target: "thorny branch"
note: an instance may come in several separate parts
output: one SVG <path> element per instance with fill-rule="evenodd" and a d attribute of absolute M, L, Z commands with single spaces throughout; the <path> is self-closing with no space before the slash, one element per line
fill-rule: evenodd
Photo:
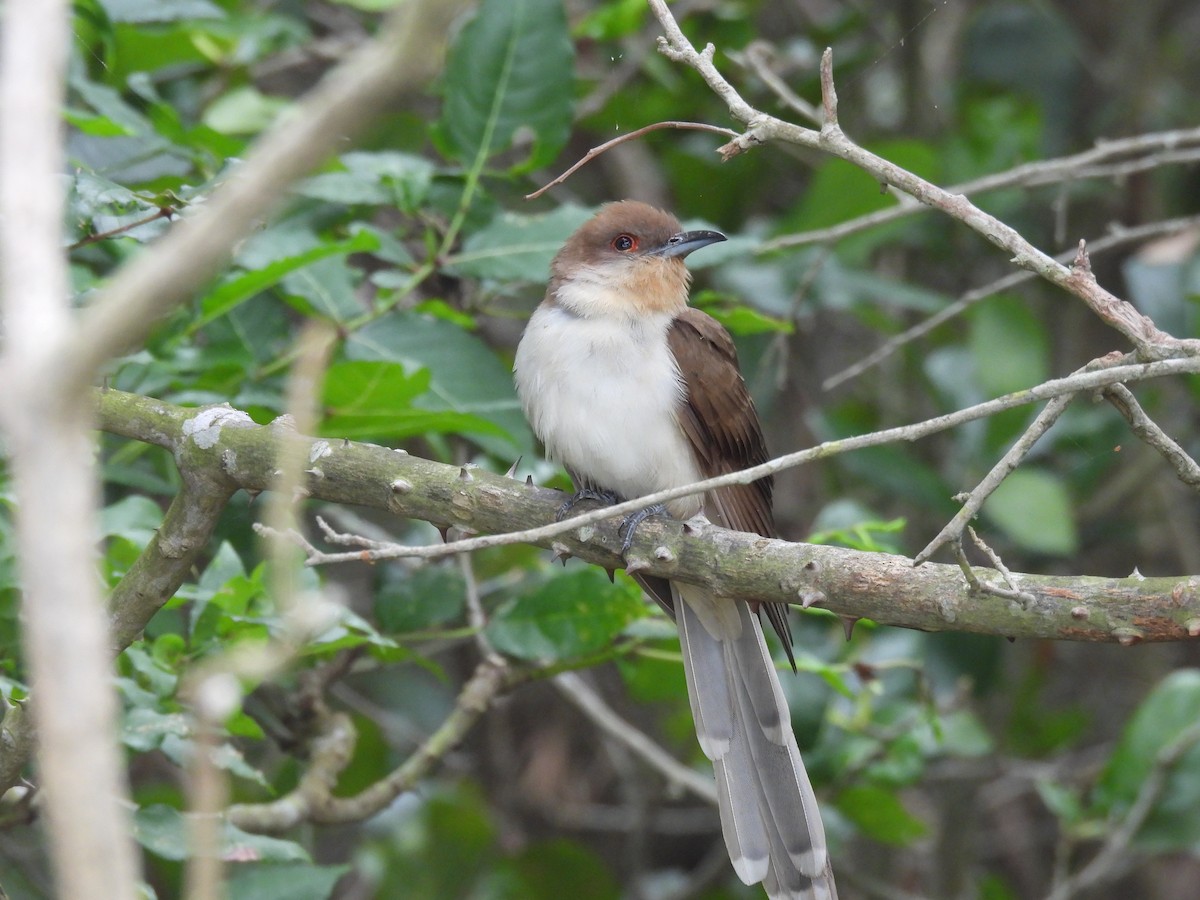
<path fill-rule="evenodd" d="M 825 50 L 821 62 L 822 105 L 826 119 L 818 132 L 771 116 L 751 106 L 721 74 L 714 63 L 715 48 L 710 44 L 699 52 L 686 38 L 664 0 L 647 0 L 667 35 L 658 42 L 664 55 L 695 70 L 726 104 L 732 117 L 747 126 L 745 131 L 719 151 L 725 159 L 769 141 L 781 141 L 822 151 L 845 160 L 869 172 L 880 184 L 894 186 L 923 204 L 959 220 L 1010 255 L 1014 264 L 1032 271 L 1083 300 L 1096 315 L 1128 339 L 1137 349 L 1140 359 L 1157 359 L 1200 354 L 1200 341 L 1181 340 L 1159 330 L 1150 319 L 1100 286 L 1090 272 L 1077 267 L 1068 268 L 1030 243 L 1014 229 L 975 206 L 963 194 L 956 194 L 929 182 L 854 143 L 843 132 L 837 122 L 837 99 L 833 75 L 831 50 Z"/>

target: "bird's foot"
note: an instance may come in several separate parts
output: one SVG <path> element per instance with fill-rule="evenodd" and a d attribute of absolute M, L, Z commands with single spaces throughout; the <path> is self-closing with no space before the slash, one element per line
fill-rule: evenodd
<path fill-rule="evenodd" d="M 621 523 L 618 530 L 618 535 L 622 540 L 621 552 L 623 556 L 627 554 L 632 545 L 637 527 L 649 517 L 661 515 L 670 515 L 665 505 L 660 503 L 639 510 L 626 517 Z"/>
<path fill-rule="evenodd" d="M 585 501 L 593 501 L 605 505 L 613 505 L 621 499 L 612 491 L 584 488 L 579 490 L 560 506 L 555 515 L 556 521 L 562 521 L 574 512 L 574 507 Z"/>

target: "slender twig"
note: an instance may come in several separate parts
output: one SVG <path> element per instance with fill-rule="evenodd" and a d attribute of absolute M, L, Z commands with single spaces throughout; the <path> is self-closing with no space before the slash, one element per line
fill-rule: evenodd
<path fill-rule="evenodd" d="M 65 203 L 62 174 L 66 166 L 61 116 L 71 45 L 71 5 L 64 0 L 42 0 L 36 3 L 8 2 L 0 8 L 0 317 L 3 321 L 0 410 L 6 466 L 13 486 L 7 500 L 15 510 L 15 548 L 21 568 L 21 624 L 24 672 L 37 691 L 39 814 L 57 896 L 131 900 L 140 894 L 140 857 L 135 853 L 125 760 L 118 738 L 119 712 L 104 608 L 95 566 L 99 480 L 86 391 L 61 378 L 74 321 L 61 233 Z M 28 749 L 28 742 L 14 741 L 15 749 Z M 0 729 L 0 749 L 8 742 Z"/>
<path fill-rule="evenodd" d="M 1019 587 L 1013 574 L 1005 565 L 997 552 L 978 535 L 972 526 L 967 526 L 966 530 L 973 543 L 984 553 L 993 567 L 1004 579 L 1008 586 L 1007 590 L 993 585 L 986 586 L 987 592 L 1010 599 L 1016 600 L 1024 606 L 1028 606 L 1034 599 L 1032 595 Z"/>
<path fill-rule="evenodd" d="M 650 132 L 663 129 L 681 129 L 706 131 L 736 137 L 738 133 L 730 129 L 703 123 L 680 121 L 661 121 L 634 130 L 590 149 L 583 157 L 557 177 L 532 193 L 525 195 L 526 200 L 536 199 L 553 187 L 564 182 L 574 173 L 600 155 L 618 145 L 638 138 Z"/>
<path fill-rule="evenodd" d="M 1127 421 L 1134 433 L 1146 443 L 1161 453 L 1174 469 L 1180 481 L 1195 489 L 1200 489 L 1200 465 L 1174 440 L 1163 431 L 1145 412 L 1127 387 L 1117 384 L 1104 389 L 1101 393 Z"/>
<path fill-rule="evenodd" d="M 1036 277 L 1036 273 L 1028 270 L 1020 270 L 968 291 L 944 308 L 889 340 L 867 356 L 823 381 L 822 389 L 829 390 L 877 365 L 908 343 L 928 333 L 945 322 L 960 315 L 978 301 L 1015 287 Z M 1200 227 L 1200 215 L 1161 221 L 1134 227 L 1111 227 L 1108 235 L 1088 242 L 1089 251 L 1093 254 L 1149 239 Z M 1077 249 L 1073 248 L 1058 255 L 1054 259 L 1065 263 L 1074 258 Z"/>
<path fill-rule="evenodd" d="M 668 783 L 681 786 L 707 802 L 716 805 L 717 796 L 714 782 L 678 761 L 644 733 L 620 717 L 584 679 L 574 672 L 563 672 L 552 679 L 559 692 L 605 733 L 619 742 L 667 779 Z"/>
<path fill-rule="evenodd" d="M 161 206 L 152 214 L 137 220 L 100 233 L 89 235 L 70 245 L 66 249 L 71 252 L 88 245 L 109 239 L 128 232 L 136 228 L 153 222 L 163 218 L 169 219 L 176 213 L 175 209 L 169 206 Z"/>
<path fill-rule="evenodd" d="M 730 53 L 730 58 L 751 71 L 771 90 L 782 103 L 814 124 L 819 125 L 821 121 L 821 113 L 810 103 L 794 92 L 782 77 L 772 69 L 770 62 L 774 47 L 766 41 L 752 41 L 742 53 Z"/>
<path fill-rule="evenodd" d="M 228 820 L 241 828 L 260 833 L 278 833 L 307 821 L 317 824 L 340 824 L 363 820 L 387 807 L 403 792 L 409 790 L 457 745 L 502 692 L 530 677 L 529 671 L 510 669 L 506 663 L 483 660 L 461 690 L 454 708 L 442 723 L 404 762 L 385 777 L 354 796 L 334 796 L 333 789 L 349 735 L 330 733 L 331 748 L 339 752 L 330 756 L 323 771 L 312 770 L 294 790 L 285 796 L 265 803 L 235 804 L 226 811 Z M 344 724 L 331 720 L 330 727 L 339 728 Z"/>
<path fill-rule="evenodd" d="M 647 0 L 667 35 L 658 41 L 665 56 L 695 69 L 726 104 L 731 116 L 747 125 L 746 131 L 717 151 L 726 159 L 759 143 L 780 141 L 822 151 L 845 160 L 866 171 L 881 184 L 894 186 L 917 200 L 960 221 L 1006 252 L 1016 265 L 1032 271 L 1082 300 L 1100 319 L 1123 335 L 1136 347 L 1142 359 L 1161 359 L 1180 354 L 1200 354 L 1200 341 L 1179 339 L 1162 331 L 1135 307 L 1104 289 L 1089 272 L 1066 267 L 1030 243 L 1015 229 L 972 204 L 964 195 L 952 193 L 871 152 L 850 140 L 837 123 L 837 102 L 832 73 L 832 52 L 827 48 L 822 57 L 821 81 L 825 121 L 819 132 L 767 115 L 748 104 L 719 72 L 713 62 L 715 49 L 711 44 L 699 53 L 684 35 L 664 0 Z"/>
<path fill-rule="evenodd" d="M 1019 438 L 973 490 L 956 498 L 965 501 L 958 512 L 927 545 L 914 558 L 914 563 L 919 564 L 929 559 L 937 550 L 948 542 L 960 539 L 964 528 L 977 514 L 986 500 L 1020 464 L 1035 444 L 1061 416 L 1073 399 L 1073 395 L 1064 395 L 1052 399 L 1035 418 Z"/>
<path fill-rule="evenodd" d="M 1146 134 L 1124 139 L 1100 141 L 1095 147 L 1078 154 L 1020 165 L 1008 170 L 948 186 L 946 190 L 952 194 L 975 195 L 1016 187 L 1033 187 L 1089 179 L 1118 179 L 1141 171 L 1166 165 L 1194 162 L 1200 150 L 1200 128 Z M 829 227 L 779 236 L 761 245 L 759 253 L 817 243 L 828 243 L 930 209 L 925 205 L 906 196 L 897 205 L 863 215 Z M 1141 154 L 1136 159 L 1114 160 L 1131 154 Z"/>

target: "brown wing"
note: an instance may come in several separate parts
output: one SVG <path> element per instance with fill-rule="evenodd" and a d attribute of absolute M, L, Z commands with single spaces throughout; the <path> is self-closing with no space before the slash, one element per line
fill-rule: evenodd
<path fill-rule="evenodd" d="M 735 346 L 727 330 L 711 316 L 690 307 L 674 320 L 667 336 L 686 389 L 686 401 L 678 413 L 679 423 L 688 439 L 704 477 L 711 477 L 745 469 L 769 460 L 758 416 L 738 365 Z M 773 478 L 769 476 L 747 485 L 733 485 L 709 492 L 705 510 L 712 521 L 727 528 L 774 536 L 772 504 Z M 778 603 L 761 604 L 793 663 L 791 634 L 787 624 L 787 605 Z"/>
<path fill-rule="evenodd" d="M 769 460 L 757 414 L 739 367 L 733 341 L 724 327 L 705 312 L 689 308 L 674 320 L 668 334 L 668 341 L 686 388 L 686 402 L 678 415 L 680 425 L 688 439 L 704 476 L 711 477 L 741 470 Z M 724 527 L 773 536 L 772 494 L 773 478 L 767 477 L 750 484 L 720 488 L 709 495 L 718 507 L 715 511 Z"/>

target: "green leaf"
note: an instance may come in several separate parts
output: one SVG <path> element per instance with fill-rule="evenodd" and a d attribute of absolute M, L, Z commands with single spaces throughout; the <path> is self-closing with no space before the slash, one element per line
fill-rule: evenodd
<path fill-rule="evenodd" d="M 972 315 L 969 341 L 980 385 L 988 394 L 999 395 L 1023 389 L 1046 380 L 1048 376 L 1048 341 L 1045 328 L 1019 299 L 1010 297 L 997 297 L 977 306 Z"/>
<path fill-rule="evenodd" d="M 194 333 L 212 321 L 228 313 L 255 295 L 279 283 L 288 276 L 329 257 L 376 250 L 379 245 L 379 237 L 368 230 L 361 230 L 346 240 L 321 243 L 291 255 L 283 256 L 225 280 L 208 293 L 201 302 L 201 315 L 191 324 L 189 332 Z"/>
<path fill-rule="evenodd" d="M 396 439 L 424 433 L 454 433 L 479 434 L 502 437 L 505 431 L 480 416 L 448 411 L 434 411 L 414 407 L 411 402 L 427 392 L 430 386 L 429 370 L 419 369 L 412 375 L 406 374 L 404 366 L 398 363 L 373 361 L 349 361 L 330 365 L 326 376 L 323 400 L 327 413 L 320 430 L 323 435 L 361 439 Z"/>
<path fill-rule="evenodd" d="M 445 79 L 445 104 L 434 134 L 443 152 L 478 169 L 489 158 L 509 147 L 518 128 L 530 128 L 534 136 L 532 148 L 521 168 L 527 170 L 549 163 L 566 141 L 571 122 L 573 82 L 573 48 L 568 34 L 564 5 L 558 0 L 484 0 L 476 16 L 465 26 L 449 50 Z"/>
<path fill-rule="evenodd" d="M 835 802 L 838 809 L 852 821 L 869 837 L 883 843 L 895 845 L 907 845 L 924 836 L 927 830 L 925 824 L 906 810 L 895 792 L 884 788 L 870 785 L 857 785 L 839 793 Z"/>
<path fill-rule="evenodd" d="M 465 238 L 461 251 L 448 259 L 448 269 L 457 274 L 503 281 L 521 280 L 538 283 L 548 281 L 550 262 L 561 247 L 565 238 L 594 214 L 595 210 L 567 204 L 551 212 L 537 215 L 527 215 L 505 212 L 483 229 Z"/>
<path fill-rule="evenodd" d="M 488 637 L 498 650 L 523 659 L 552 660 L 571 658 L 595 652 L 607 646 L 628 624 L 647 613 L 639 588 L 624 579 L 612 585 L 604 574 L 592 568 L 587 568 L 554 577 L 532 592 L 507 602 L 496 611 L 487 628 Z"/>
<path fill-rule="evenodd" d="M 407 153 L 387 151 L 383 152 L 356 152 L 343 154 L 339 160 L 345 171 L 321 173 L 300 183 L 295 190 L 303 196 L 343 204 L 391 205 L 407 211 L 416 210 L 425 198 L 430 186 L 434 172 L 433 164 L 424 158 Z"/>
<path fill-rule="evenodd" d="M 392 415 L 408 407 L 412 400 L 428 390 L 430 382 L 428 370 L 420 369 L 411 375 L 406 374 L 404 366 L 398 363 L 377 361 L 348 361 L 331 364 L 327 369 L 322 396 L 323 404 L 335 414 L 363 414 Z"/>
<path fill-rule="evenodd" d="M 249 864 L 235 867 L 227 883 L 226 894 L 227 900 L 328 900 L 338 880 L 351 868 L 347 865 L 323 866 L 300 864 Z"/>
<path fill-rule="evenodd" d="M 403 633 L 431 628 L 459 618 L 464 606 L 466 586 L 460 570 L 453 565 L 434 565 L 407 572 L 398 567 L 388 567 L 385 571 L 382 584 L 376 592 L 375 615 L 384 631 L 394 633 Z"/>
<path fill-rule="evenodd" d="M 575 843 L 562 839 L 533 844 L 525 848 L 516 858 L 502 861 L 495 877 L 499 884 L 493 896 L 496 900 L 555 900 L 567 896 L 574 900 L 615 900 L 622 895 L 611 874 L 597 856 Z"/>
<path fill-rule="evenodd" d="M 122 537 L 140 546 L 144 546 L 152 540 L 162 522 L 163 512 L 159 505 L 147 497 L 137 495 L 130 495 L 104 508 L 100 515 L 101 535 L 105 537 L 117 536 Z"/>
<path fill-rule="evenodd" d="M 350 360 L 375 360 L 402 363 L 407 369 L 428 368 L 430 377 L 429 391 L 419 399 L 420 408 L 432 412 L 444 412 L 476 417 L 501 428 L 505 437 L 471 429 L 483 448 L 502 456 L 532 452 L 533 440 L 516 396 L 511 373 L 481 339 L 444 319 L 412 312 L 390 314 L 361 329 L 345 341 L 344 354 Z"/>
<path fill-rule="evenodd" d="M 703 310 L 719 322 L 735 336 L 747 336 L 766 333 L 790 334 L 795 330 L 790 320 L 770 316 L 738 302 L 733 298 L 710 291 L 701 291 L 692 296 L 691 305 Z"/>
<path fill-rule="evenodd" d="M 1166 677 L 1141 704 L 1126 727 L 1098 783 L 1095 798 L 1098 811 L 1109 818 L 1126 814 L 1135 802 L 1152 772 L 1163 766 L 1162 753 L 1181 739 L 1191 743 L 1165 771 L 1166 780 L 1158 794 L 1158 799 L 1135 840 L 1136 845 L 1157 852 L 1191 849 L 1200 841 L 1200 818 L 1195 814 L 1200 805 L 1200 744 L 1197 731 L 1200 720 L 1200 670 L 1183 668 Z"/>
<path fill-rule="evenodd" d="M 248 86 L 234 89 L 221 95 L 208 107 L 202 119 L 203 124 L 221 134 L 242 135 L 254 135 L 264 130 L 273 123 L 282 112 L 290 106 L 290 101 L 265 95 L 256 89 Z"/>
<path fill-rule="evenodd" d="M 163 713 L 147 707 L 139 707 L 129 711 L 124 718 L 122 725 L 121 740 L 128 748 L 141 752 L 146 752 L 158 748 L 168 736 L 183 737 L 190 734 L 190 724 L 187 716 L 177 712 Z"/>
<path fill-rule="evenodd" d="M 1069 496 L 1062 482 L 1056 475 L 1037 469 L 1024 468 L 1013 471 L 988 499 L 983 510 L 986 516 L 1010 538 L 1025 549 L 1049 555 L 1069 556 L 1077 550 L 1079 541 Z"/>
<path fill-rule="evenodd" d="M 134 835 L 137 841 L 150 852 L 165 859 L 179 861 L 187 859 L 191 852 L 188 842 L 188 817 L 173 808 L 160 804 L 140 808 L 134 816 Z M 250 861 L 309 862 L 308 854 L 300 845 L 293 842 L 248 833 L 228 823 L 222 825 L 222 857 L 229 860 Z"/>

